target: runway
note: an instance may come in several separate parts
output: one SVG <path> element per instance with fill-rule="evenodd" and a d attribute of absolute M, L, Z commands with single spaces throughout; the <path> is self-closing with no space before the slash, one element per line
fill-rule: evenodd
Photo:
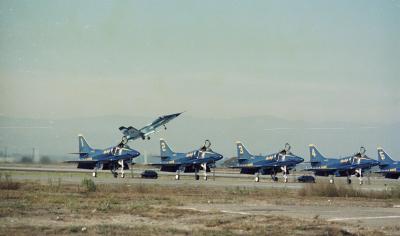
<path fill-rule="evenodd" d="M 340 207 L 332 204 L 313 206 L 308 205 L 304 206 L 300 205 L 287 205 L 265 204 L 259 204 L 245 203 L 240 205 L 214 204 L 201 204 L 182 207 L 184 209 L 197 210 L 195 211 L 208 212 L 219 211 L 227 214 L 248 215 L 264 216 L 273 215 L 278 215 L 299 218 L 318 218 L 333 222 L 339 222 L 357 224 L 367 227 L 379 228 L 385 226 L 398 226 L 400 219 L 400 208 L 394 207 L 375 207 L 353 206 Z"/>
<path fill-rule="evenodd" d="M 243 174 L 225 169 L 215 171 L 215 173 L 209 172 L 207 181 L 203 180 L 203 173 L 200 172 L 200 180 L 194 181 L 194 173 L 181 173 L 181 180 L 177 181 L 174 179 L 175 173 L 169 172 L 162 172 L 152 167 L 148 168 L 142 166 L 139 168 L 134 168 L 125 171 L 127 178 L 113 178 L 108 170 L 100 170 L 97 178 L 93 178 L 97 183 L 112 184 L 122 184 L 133 183 L 170 185 L 193 185 L 195 186 L 202 185 L 218 187 L 239 187 L 262 188 L 278 188 L 299 189 L 303 187 L 304 183 L 297 182 L 297 177 L 305 173 L 296 173 L 289 175 L 288 183 L 282 183 L 282 175 L 278 175 L 279 181 L 274 183 L 268 175 L 260 176 L 260 182 L 254 182 L 254 176 Z M 31 166 L 26 167 L 18 166 L 0 166 L 0 171 L 7 171 L 16 172 L 13 178 L 21 180 L 33 180 L 46 181 L 50 178 L 56 179 L 60 177 L 66 182 L 79 183 L 84 176 L 92 178 L 91 176 L 92 170 L 77 169 L 70 165 Z M 381 177 L 371 177 L 369 181 L 365 178 L 365 184 L 359 186 L 357 178 L 353 178 L 353 187 L 368 190 L 381 191 L 393 186 L 398 186 L 400 182 L 399 180 L 386 179 Z M 156 170 L 159 176 L 159 179 L 141 179 L 140 174 L 146 169 Z M 329 177 L 316 177 L 316 182 L 329 182 Z M 335 178 L 335 183 L 345 183 L 346 178 Z"/>

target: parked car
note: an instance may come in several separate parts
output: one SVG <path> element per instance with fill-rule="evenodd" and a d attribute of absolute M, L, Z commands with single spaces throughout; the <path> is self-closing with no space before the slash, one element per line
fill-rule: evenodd
<path fill-rule="evenodd" d="M 141 178 L 152 179 L 157 179 L 158 177 L 158 175 L 156 171 L 150 170 L 146 170 L 141 173 Z"/>
<path fill-rule="evenodd" d="M 312 176 L 306 175 L 302 175 L 304 176 L 299 176 L 298 178 L 298 182 L 309 183 L 315 183 L 315 178 Z"/>

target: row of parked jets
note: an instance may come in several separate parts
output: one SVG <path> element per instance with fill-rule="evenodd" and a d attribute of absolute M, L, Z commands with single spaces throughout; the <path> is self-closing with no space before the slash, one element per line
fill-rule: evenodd
<path fill-rule="evenodd" d="M 164 127 L 166 130 L 166 124 L 183 113 L 176 113 L 169 115 L 161 116 L 151 123 L 139 130 L 132 127 L 121 127 L 119 128 L 123 135 L 122 140 L 119 144 L 105 149 L 95 149 L 90 147 L 82 135 L 78 135 L 79 147 L 79 152 L 73 154 L 78 154 L 80 159 L 65 161 L 68 163 L 78 163 L 77 168 L 93 170 L 93 177 L 96 177 L 98 170 L 110 170 L 114 177 L 118 177 L 118 169 L 121 178 L 125 177 L 125 170 L 129 169 L 129 164 L 134 162 L 132 160 L 140 155 L 138 151 L 129 147 L 127 143 L 131 140 L 142 138 L 143 140 L 150 139 L 150 134 L 157 132 L 159 127 Z M 317 176 L 330 176 L 330 183 L 334 183 L 334 177 L 347 177 L 347 182 L 351 184 L 351 176 L 355 176 L 359 178 L 360 184 L 363 184 L 363 174 L 367 171 L 371 171 L 372 167 L 379 166 L 379 171 L 385 178 L 398 179 L 400 175 L 400 163 L 393 160 L 382 148 L 378 147 L 378 160 L 367 157 L 365 148 L 361 147 L 359 152 L 355 154 L 340 158 L 328 158 L 323 156 L 317 149 L 315 145 L 309 144 L 310 158 L 310 168 L 306 168 L 305 171 L 311 171 Z M 270 175 L 273 181 L 278 181 L 277 174 L 282 172 L 284 182 L 288 181 L 289 172 L 295 168 L 298 164 L 304 162 L 304 159 L 292 153 L 290 145 L 286 144 L 284 149 L 278 152 L 266 155 L 252 155 L 239 140 L 236 144 L 237 152 L 237 161 L 230 168 L 240 169 L 240 174 L 253 174 L 256 182 L 260 182 L 260 175 Z M 207 173 L 216 168 L 216 162 L 222 159 L 224 156 L 212 150 L 210 141 L 206 140 L 203 146 L 196 150 L 188 152 L 173 152 L 164 139 L 160 139 L 160 162 L 148 164 L 160 167 L 160 171 L 175 172 L 175 179 L 179 181 L 181 173 L 194 173 L 195 179 L 200 180 L 199 172 L 203 172 L 205 181 L 208 178 Z"/>

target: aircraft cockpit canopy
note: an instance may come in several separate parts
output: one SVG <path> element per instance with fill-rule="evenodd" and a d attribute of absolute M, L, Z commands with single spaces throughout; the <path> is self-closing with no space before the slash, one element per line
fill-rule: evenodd
<path fill-rule="evenodd" d="M 207 139 L 204 144 L 200 149 L 200 151 L 207 151 L 212 152 L 212 149 L 210 148 L 211 144 L 211 142 Z"/>
<path fill-rule="evenodd" d="M 278 153 L 282 155 L 291 154 L 290 150 L 291 148 L 290 144 L 288 143 L 286 143 L 285 146 L 285 148 L 281 151 Z"/>

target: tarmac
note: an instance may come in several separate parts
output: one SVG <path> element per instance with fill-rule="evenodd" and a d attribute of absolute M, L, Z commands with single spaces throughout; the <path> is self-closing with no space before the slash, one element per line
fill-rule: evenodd
<path fill-rule="evenodd" d="M 299 183 L 296 178 L 305 173 L 294 173 L 288 176 L 289 183 L 283 183 L 282 175 L 278 175 L 278 181 L 274 182 L 269 175 L 260 176 L 260 182 L 254 182 L 254 176 L 227 170 L 228 169 L 217 170 L 215 173 L 211 172 L 207 173 L 208 179 L 206 182 L 203 178 L 203 173 L 199 172 L 200 180 L 194 180 L 194 173 L 182 173 L 179 181 L 175 180 L 175 173 L 157 171 L 159 179 L 143 179 L 139 176 L 144 170 L 143 165 L 139 168 L 134 168 L 125 171 L 126 178 L 113 178 L 109 170 L 99 170 L 98 178 L 94 178 L 97 183 L 112 184 L 136 183 L 149 184 L 157 184 L 170 186 L 173 185 L 192 185 L 197 186 L 202 185 L 218 187 L 234 187 L 267 188 L 278 188 L 299 189 L 303 187 L 305 183 Z M 91 177 L 92 170 L 78 169 L 63 165 L 40 166 L 39 167 L 33 166 L 28 167 L 14 166 L 0 166 L 0 171 L 11 171 L 20 173 L 13 176 L 13 178 L 21 180 L 32 180 L 47 181 L 51 178 L 57 178 L 57 174 L 62 177 L 62 181 L 74 183 L 79 183 L 82 179 L 82 175 Z M 352 187 L 364 190 L 371 190 L 378 191 L 385 190 L 393 186 L 400 186 L 400 180 L 387 179 L 380 177 L 364 177 L 364 184 L 360 185 L 357 177 L 352 177 Z M 328 182 L 330 178 L 317 176 L 316 179 L 317 182 Z M 345 183 L 347 178 L 341 177 L 335 177 L 335 183 Z M 43 174 L 27 174 L 40 172 Z M 148 169 L 156 170 L 153 167 Z"/>

